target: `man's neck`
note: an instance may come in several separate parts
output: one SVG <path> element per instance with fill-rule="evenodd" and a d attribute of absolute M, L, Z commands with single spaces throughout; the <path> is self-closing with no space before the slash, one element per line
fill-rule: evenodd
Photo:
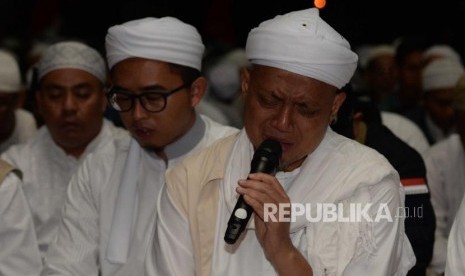
<path fill-rule="evenodd" d="M 182 135 L 178 136 L 174 141 L 164 147 L 160 148 L 145 148 L 145 150 L 153 153 L 163 160 L 164 160 L 167 165 L 170 159 L 176 158 L 185 154 L 192 150 L 201 140 L 204 135 L 205 131 L 205 122 L 199 117 L 201 116 L 197 114 L 190 125 Z"/>
<path fill-rule="evenodd" d="M 80 147 L 68 148 L 62 148 L 65 152 L 68 155 L 73 157 L 77 159 L 79 159 L 84 152 L 86 148 L 81 146 Z"/>

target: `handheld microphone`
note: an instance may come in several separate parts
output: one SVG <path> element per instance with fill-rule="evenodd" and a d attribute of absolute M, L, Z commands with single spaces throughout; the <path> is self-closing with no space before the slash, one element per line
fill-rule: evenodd
<path fill-rule="evenodd" d="M 281 157 L 282 151 L 280 143 L 271 139 L 267 139 L 261 143 L 261 144 L 254 153 L 251 163 L 251 168 L 250 173 L 262 172 L 267 174 L 271 174 L 275 172 L 279 165 L 279 161 Z M 242 195 L 240 195 L 229 220 L 227 229 L 225 233 L 224 240 L 229 244 L 234 244 L 245 228 L 253 212 L 252 207 L 245 202 Z"/>

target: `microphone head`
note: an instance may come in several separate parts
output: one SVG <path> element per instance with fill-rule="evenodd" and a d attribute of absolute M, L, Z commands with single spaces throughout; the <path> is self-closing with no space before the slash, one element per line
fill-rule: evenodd
<path fill-rule="evenodd" d="M 269 170 L 269 169 L 262 170 L 263 162 L 268 167 L 274 169 L 278 168 L 280 159 L 282 154 L 282 148 L 280 143 L 276 141 L 271 139 L 267 139 L 261 143 L 255 152 L 252 161 L 252 171 L 260 171 L 265 172 Z M 262 161 L 266 160 L 266 162 Z"/>

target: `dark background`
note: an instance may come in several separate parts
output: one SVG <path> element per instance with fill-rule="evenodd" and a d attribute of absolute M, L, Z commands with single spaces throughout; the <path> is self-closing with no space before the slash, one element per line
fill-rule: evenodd
<path fill-rule="evenodd" d="M 0 46 L 9 48 L 16 52 L 24 64 L 25 54 L 35 40 L 51 40 L 59 38 L 72 38 L 82 40 L 104 53 L 104 38 L 108 27 L 133 19 L 149 16 L 159 17 L 168 15 L 176 17 L 197 27 L 208 49 L 212 52 L 235 47 L 243 47 L 249 30 L 257 25 L 262 21 L 290 11 L 313 7 L 313 1 L 287 0 L 281 1 L 227 0 L 191 0 L 116 0 L 112 1 L 84 0 L 79 1 L 63 0 L 0 0 Z M 439 43 L 450 43 L 463 56 L 465 48 L 465 21 L 465 0 L 434 1 L 408 0 L 387 1 L 383 0 L 327 0 L 326 6 L 320 12 L 322 18 L 348 39 L 353 48 L 363 44 L 390 43 L 400 36 L 410 34 L 423 34 Z"/>

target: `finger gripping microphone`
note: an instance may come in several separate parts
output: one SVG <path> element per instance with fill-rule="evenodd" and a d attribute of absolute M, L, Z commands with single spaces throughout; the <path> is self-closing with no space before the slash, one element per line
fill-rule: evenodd
<path fill-rule="evenodd" d="M 267 139 L 261 143 L 255 152 L 252 159 L 251 164 L 250 174 L 260 172 L 268 174 L 274 174 L 279 165 L 279 161 L 281 157 L 282 151 L 280 143 L 271 139 Z M 242 195 L 240 195 L 229 220 L 227 230 L 226 229 L 224 240 L 229 244 L 234 244 L 245 228 L 253 212 L 252 207 L 245 202 Z"/>

